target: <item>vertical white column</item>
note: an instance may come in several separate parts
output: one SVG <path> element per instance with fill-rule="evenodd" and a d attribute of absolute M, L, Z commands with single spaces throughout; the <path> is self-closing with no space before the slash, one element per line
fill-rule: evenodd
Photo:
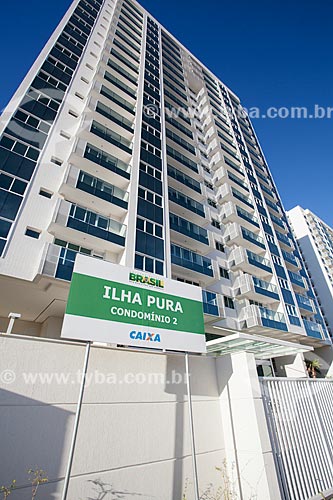
<path fill-rule="evenodd" d="M 221 410 L 224 439 L 226 444 L 226 461 L 230 480 L 234 479 L 234 486 L 241 500 L 247 500 L 251 498 L 258 498 L 268 500 L 281 500 L 276 470 L 268 429 L 256 367 L 255 358 L 251 353 L 238 353 L 238 354 L 222 356 L 216 359 L 217 374 L 220 394 Z"/>

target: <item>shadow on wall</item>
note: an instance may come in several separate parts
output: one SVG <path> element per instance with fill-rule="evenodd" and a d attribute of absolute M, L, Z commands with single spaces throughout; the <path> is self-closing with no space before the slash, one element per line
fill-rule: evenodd
<path fill-rule="evenodd" d="M 10 496 L 11 500 L 31 500 L 31 486 L 28 481 L 28 468 L 41 468 L 46 471 L 49 481 L 46 485 L 40 485 L 37 500 L 50 500 L 58 489 L 61 479 L 61 468 L 64 458 L 64 440 L 67 433 L 71 431 L 68 420 L 72 412 L 5 390 L 0 389 L 1 433 L 0 462 L 0 485 L 8 485 L 14 478 L 16 482 L 16 488 Z"/>

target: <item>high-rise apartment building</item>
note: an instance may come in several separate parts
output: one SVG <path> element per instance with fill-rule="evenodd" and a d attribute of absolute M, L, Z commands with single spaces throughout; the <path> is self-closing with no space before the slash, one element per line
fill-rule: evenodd
<path fill-rule="evenodd" d="M 287 212 L 288 217 L 298 244 L 317 298 L 328 329 L 331 336 L 333 335 L 333 229 L 331 228 L 310 210 L 298 206 Z"/>
<path fill-rule="evenodd" d="M 242 111 L 238 97 L 186 49 L 134 0 L 75 0 L 3 113 L 0 134 L 1 203 L 0 216 L 1 330 L 5 329 L 8 313 L 14 311 L 23 315 L 15 327 L 21 333 L 48 336 L 59 336 L 75 256 L 79 253 L 202 286 L 207 335 L 212 338 L 239 331 L 319 345 L 327 342 L 328 334 L 275 185 L 250 121 Z"/>

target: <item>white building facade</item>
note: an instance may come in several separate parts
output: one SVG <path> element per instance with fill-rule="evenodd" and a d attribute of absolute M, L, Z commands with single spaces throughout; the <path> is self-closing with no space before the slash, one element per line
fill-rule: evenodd
<path fill-rule="evenodd" d="M 3 113 L 0 131 L 0 271 L 1 277 L 0 330 L 5 331 L 9 312 L 21 313 L 21 320 L 15 323 L 16 333 L 50 337 L 59 337 L 75 256 L 79 253 L 197 285 L 202 286 L 207 337 L 213 339 L 238 331 L 320 346 L 328 343 L 328 333 L 274 182 L 250 121 L 242 111 L 239 98 L 186 49 L 134 0 L 75 0 Z"/>
<path fill-rule="evenodd" d="M 298 206 L 287 212 L 288 217 L 298 244 L 316 295 L 327 327 L 331 336 L 333 335 L 333 230 L 329 226 L 310 210 Z"/>

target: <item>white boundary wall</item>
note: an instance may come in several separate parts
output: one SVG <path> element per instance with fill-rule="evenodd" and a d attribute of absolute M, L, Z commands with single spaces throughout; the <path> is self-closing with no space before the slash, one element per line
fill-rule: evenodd
<path fill-rule="evenodd" d="M 182 500 L 182 495 L 186 489 L 186 500 L 194 500 L 184 358 L 181 354 L 166 354 L 132 350 L 107 348 L 95 345 L 91 347 L 87 376 L 88 383 L 85 390 L 69 489 L 68 500 L 89 500 L 114 498 L 116 491 L 126 499 Z M 10 495 L 11 500 L 29 500 L 31 496 L 27 481 L 26 469 L 38 466 L 48 471 L 49 482 L 38 491 L 38 500 L 60 500 L 69 451 L 78 396 L 85 351 L 85 344 L 17 336 L 0 335 L 0 486 L 16 478 L 18 489 Z M 211 497 L 224 483 L 222 475 L 215 467 L 228 468 L 235 500 L 280 500 L 278 485 L 254 358 L 249 354 L 236 354 L 231 357 L 191 356 L 190 363 L 194 424 L 200 491 L 204 493 L 211 484 Z M 30 372 L 32 378 L 29 383 L 26 378 Z"/>

